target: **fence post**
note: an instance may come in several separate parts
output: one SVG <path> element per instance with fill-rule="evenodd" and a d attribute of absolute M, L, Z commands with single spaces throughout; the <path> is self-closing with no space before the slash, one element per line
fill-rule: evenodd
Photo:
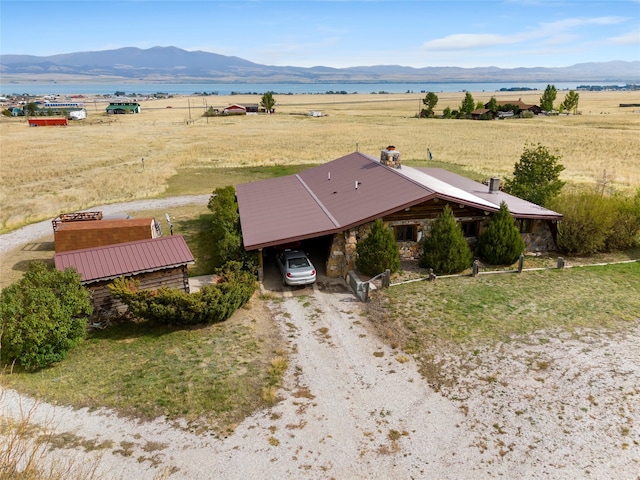
<path fill-rule="evenodd" d="M 430 268 L 429 271 L 429 281 L 434 281 L 436 279 L 436 275 L 434 273 L 432 268 Z"/>
<path fill-rule="evenodd" d="M 473 261 L 472 270 L 472 276 L 475 277 L 479 274 L 479 262 L 477 259 Z"/>
<path fill-rule="evenodd" d="M 382 288 L 388 288 L 390 285 L 390 273 L 391 275 L 390 269 L 386 269 L 383 276 L 382 277 Z"/>
<path fill-rule="evenodd" d="M 524 262 L 524 255 L 522 254 L 520 254 L 518 262 L 518 273 L 522 273 Z"/>
<path fill-rule="evenodd" d="M 558 257 L 557 264 L 557 268 L 559 269 L 563 269 L 565 265 L 564 259 L 562 257 Z"/>

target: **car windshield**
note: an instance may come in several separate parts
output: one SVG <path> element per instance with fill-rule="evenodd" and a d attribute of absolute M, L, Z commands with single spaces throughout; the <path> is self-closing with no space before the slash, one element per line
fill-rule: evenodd
<path fill-rule="evenodd" d="M 309 265 L 307 258 L 303 257 L 294 257 L 296 258 L 291 258 L 288 260 L 288 264 L 290 268 L 301 268 L 308 267 Z"/>

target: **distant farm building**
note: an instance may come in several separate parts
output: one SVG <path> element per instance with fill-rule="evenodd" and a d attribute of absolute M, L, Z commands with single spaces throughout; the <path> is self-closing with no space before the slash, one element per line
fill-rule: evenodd
<path fill-rule="evenodd" d="M 111 114 L 127 114 L 140 113 L 141 111 L 140 104 L 136 102 L 110 102 L 109 106 L 106 107 L 106 113 Z"/>
<path fill-rule="evenodd" d="M 538 115 L 542 112 L 542 108 L 537 105 L 527 104 L 523 102 L 520 99 L 516 101 L 514 100 L 497 100 L 498 110 L 508 110 L 504 107 L 512 106 L 516 110 L 514 113 L 519 113 L 523 111 L 530 111 L 536 115 Z M 488 109 L 490 105 L 488 103 L 484 105 L 485 109 Z"/>
<path fill-rule="evenodd" d="M 29 126 L 37 127 L 38 126 L 67 126 L 68 122 L 67 118 L 47 117 L 42 117 L 38 118 L 31 118 L 28 120 Z"/>
<path fill-rule="evenodd" d="M 101 212 L 77 212 L 68 214 L 62 214 L 52 221 L 54 234 L 54 244 L 56 252 L 61 252 L 98 247 L 127 242 L 156 238 L 162 235 L 159 223 L 152 217 L 139 218 L 115 219 L 111 220 L 103 219 Z"/>
<path fill-rule="evenodd" d="M 247 113 L 247 109 L 245 106 L 237 104 L 233 104 L 224 108 L 223 113 L 226 114 L 245 114 Z"/>
<path fill-rule="evenodd" d="M 91 291 L 91 297 L 95 316 L 123 313 L 128 307 L 111 297 L 108 286 L 116 278 L 123 277 L 138 281 L 140 290 L 156 290 L 161 287 L 174 288 L 189 293 L 187 266 L 194 263 L 194 258 L 182 236 L 163 237 L 58 253 L 54 254 L 54 262 L 57 269 L 63 271 L 67 268 L 75 268 L 81 277 L 81 283 Z"/>

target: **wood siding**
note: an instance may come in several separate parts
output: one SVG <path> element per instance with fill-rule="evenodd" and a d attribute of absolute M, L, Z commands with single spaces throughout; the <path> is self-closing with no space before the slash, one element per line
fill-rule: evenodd
<path fill-rule="evenodd" d="M 140 282 L 139 288 L 142 290 L 156 290 L 162 287 L 178 289 L 189 293 L 189 284 L 187 270 L 187 265 L 178 267 L 126 277 Z M 94 311 L 93 317 L 109 314 L 123 314 L 127 309 L 126 305 L 110 296 L 108 285 L 112 284 L 112 280 L 108 281 L 98 282 L 86 285 L 91 292 Z"/>
<path fill-rule="evenodd" d="M 408 208 L 408 210 L 402 210 L 384 217 L 382 221 L 386 222 L 410 221 L 418 222 L 429 219 L 433 219 L 442 213 L 444 206 L 448 204 L 452 210 L 455 218 L 475 218 L 480 219 L 485 217 L 484 212 L 478 209 L 472 208 L 468 206 L 436 199 Z"/>

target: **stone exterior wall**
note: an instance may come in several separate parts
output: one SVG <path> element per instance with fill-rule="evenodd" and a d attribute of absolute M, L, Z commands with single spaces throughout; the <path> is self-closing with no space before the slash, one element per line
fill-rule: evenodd
<path fill-rule="evenodd" d="M 335 278 L 345 278 L 349 270 L 355 270 L 356 250 L 357 242 L 369 233 L 372 223 L 368 223 L 334 235 L 332 241 L 326 267 L 327 276 Z M 522 234 L 526 252 L 539 252 L 555 250 L 555 244 L 549 222 L 545 220 L 532 220 L 532 233 Z M 384 222 L 390 227 L 401 225 L 417 225 L 418 233 L 418 241 L 412 241 L 398 242 L 401 260 L 417 260 L 422 251 L 422 244 L 420 240 L 429 234 L 432 219 L 425 220 L 405 221 L 396 221 Z M 456 220 L 479 220 L 479 233 L 486 228 L 489 222 L 489 217 L 479 218 L 460 218 Z M 477 237 L 468 237 L 467 241 L 472 249 L 476 246 Z"/>
<path fill-rule="evenodd" d="M 543 252 L 556 250 L 556 246 L 554 240 L 552 232 L 549 225 L 549 221 L 545 220 L 532 220 L 532 229 L 531 233 L 521 234 L 525 243 L 525 250 L 528 252 Z"/>

